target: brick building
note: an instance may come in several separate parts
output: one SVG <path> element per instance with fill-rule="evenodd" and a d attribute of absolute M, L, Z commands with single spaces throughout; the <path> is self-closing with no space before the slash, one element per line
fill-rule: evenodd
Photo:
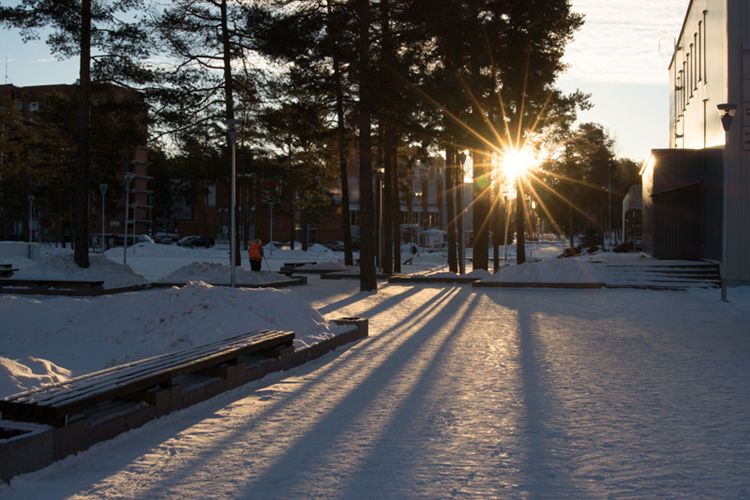
<path fill-rule="evenodd" d="M 116 203 L 117 209 L 102 212 L 101 191 L 97 186 L 92 186 L 89 207 L 89 231 L 93 248 L 100 248 L 99 236 L 102 231 L 102 216 L 107 217 L 104 221 L 105 234 L 119 235 L 124 233 L 125 211 L 125 173 L 130 172 L 134 174 L 129 193 L 128 233 L 150 234 L 152 225 L 150 179 L 148 172 L 148 149 L 145 144 L 145 130 L 143 130 L 143 145 L 123 144 L 117 180 L 120 190 L 109 185 L 105 197 L 121 191 L 123 195 Z M 59 207 L 51 206 L 42 197 L 36 196 L 23 215 L 2 208 L 2 215 L 0 222 L 0 236 L 4 239 L 29 240 L 29 230 L 34 241 L 72 241 L 70 223 L 64 220 Z M 34 121 L 37 113 L 43 108 L 45 98 L 55 92 L 73 98 L 78 95 L 78 86 L 63 84 L 20 87 L 10 84 L 0 85 L 0 95 L 9 97 L 25 120 Z M 114 101 L 128 101 L 135 104 L 139 109 L 138 115 L 145 112 L 142 98 L 138 93 L 112 85 L 100 85 L 92 93 L 92 106 Z M 38 191 L 38 187 L 29 182 L 28 191 L 33 195 Z M 114 241 L 113 237 L 106 240 Z"/>

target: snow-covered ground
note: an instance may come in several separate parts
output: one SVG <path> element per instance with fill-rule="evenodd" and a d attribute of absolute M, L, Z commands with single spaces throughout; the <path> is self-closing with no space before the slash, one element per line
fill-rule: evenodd
<path fill-rule="evenodd" d="M 478 289 L 463 285 L 380 284 L 379 293 L 360 293 L 358 280 L 322 280 L 310 274 L 310 285 L 280 290 L 232 289 L 195 283 L 188 287 L 87 298 L 0 295 L 0 356 L 33 372 L 21 385 L 70 376 L 155 351 L 214 340 L 207 335 L 231 334 L 237 325 L 269 325 L 323 336 L 333 334 L 329 319 L 356 315 L 370 319 L 370 337 L 298 368 L 270 376 L 117 437 L 0 488 L 1 498 L 468 498 L 750 498 L 750 288 L 732 288 L 725 304 L 716 289 L 667 292 L 644 290 L 530 290 Z M 146 281 L 157 281 L 196 262 L 228 264 L 227 248 L 186 250 L 171 246 L 151 245 L 127 256 L 129 268 Z M 583 259 L 555 259 L 561 245 L 533 247 L 541 262 L 506 269 L 506 278 L 526 279 L 541 272 L 542 280 L 572 279 L 570 269 L 596 267 L 584 260 L 638 260 L 638 255 L 599 254 Z M 267 251 L 268 272 L 290 261 L 340 261 L 341 252 Z M 441 273 L 446 268 L 435 255 L 416 258 L 404 272 Z M 122 263 L 122 248 L 106 253 L 109 260 Z M 213 268 L 228 275 L 226 266 L 191 266 L 196 269 Z M 32 262 L 14 262 L 32 274 Z"/>

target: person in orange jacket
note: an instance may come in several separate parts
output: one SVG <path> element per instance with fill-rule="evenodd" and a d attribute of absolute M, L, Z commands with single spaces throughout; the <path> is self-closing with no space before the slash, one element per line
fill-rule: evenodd
<path fill-rule="evenodd" d="M 256 272 L 261 272 L 261 266 L 264 255 L 264 250 L 261 244 L 261 239 L 256 239 L 252 241 L 248 251 L 249 258 L 251 267 L 251 271 Z"/>

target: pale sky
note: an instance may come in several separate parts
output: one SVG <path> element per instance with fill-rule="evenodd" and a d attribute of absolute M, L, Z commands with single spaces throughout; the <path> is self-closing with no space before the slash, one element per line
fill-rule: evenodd
<path fill-rule="evenodd" d="M 565 91 L 571 92 L 578 89 L 591 94 L 595 109 L 580 115 L 580 120 L 600 123 L 617 141 L 617 155 L 640 161 L 645 159 L 652 148 L 664 148 L 668 146 L 668 65 L 674 38 L 678 35 L 690 0 L 570 0 L 574 11 L 585 14 L 586 23 L 567 50 L 565 60 L 571 68 L 559 81 L 559 86 Z M 0 48 L 5 50 L 4 82 L 24 86 L 76 82 L 78 73 L 76 60 L 59 62 L 52 56 L 43 40 L 24 44 L 17 33 L 2 29 L 0 33 Z M 17 4 L 3 0 L 3 4 Z"/>
<path fill-rule="evenodd" d="M 558 83 L 564 91 L 573 91 L 577 88 L 592 95 L 591 99 L 595 106 L 593 110 L 581 114 L 580 120 L 600 123 L 616 140 L 617 155 L 639 161 L 645 160 L 651 148 L 668 148 L 669 128 L 668 124 L 669 88 L 668 67 L 674 40 L 678 36 L 690 0 L 571 0 L 573 11 L 585 14 L 585 24 L 568 47 L 565 60 L 571 67 Z"/>

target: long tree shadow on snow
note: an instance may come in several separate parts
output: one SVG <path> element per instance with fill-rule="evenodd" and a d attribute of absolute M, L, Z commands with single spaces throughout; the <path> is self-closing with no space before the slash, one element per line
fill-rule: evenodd
<path fill-rule="evenodd" d="M 440 360 L 451 336 L 460 329 L 475 304 L 469 297 L 473 293 L 459 288 L 439 290 L 432 302 L 385 334 L 369 341 L 348 358 L 346 363 L 355 366 L 374 358 L 377 366 L 333 408 L 324 415 L 291 447 L 287 448 L 261 476 L 248 481 L 247 489 L 251 491 L 282 476 L 289 479 L 274 485 L 275 496 L 279 498 L 294 498 L 304 490 L 306 484 L 315 484 L 315 477 L 289 477 L 289 471 L 297 469 L 299 459 L 303 456 L 306 464 L 315 463 L 324 464 L 354 459 L 346 466 L 357 470 L 339 470 L 342 492 L 327 492 L 326 497 L 355 498 L 364 491 L 375 492 L 383 486 L 371 482 L 378 479 L 368 475 L 366 462 L 379 462 L 393 441 L 395 430 L 409 428 L 419 415 L 409 415 L 410 400 L 422 398 L 421 394 L 431 383 L 430 373 L 439 369 Z M 456 327 L 443 334 L 438 347 L 428 360 L 420 359 L 425 357 L 425 344 L 434 340 L 434 336 L 445 324 L 445 317 L 457 315 L 463 309 L 463 313 L 456 321 Z M 403 392 L 398 392 L 403 386 L 398 380 L 411 378 L 413 367 L 418 363 L 425 365 L 416 379 L 408 384 Z M 331 428 L 337 429 L 335 442 L 320 442 Z M 376 418 L 380 429 L 371 424 L 371 411 L 380 415 L 381 410 L 392 414 Z M 384 399 L 394 403 L 396 408 L 381 407 Z M 318 384 L 328 384 L 327 378 L 318 380 Z M 379 313 L 387 314 L 387 308 L 379 308 Z M 393 349 L 388 349 L 390 343 L 398 343 Z M 377 350 L 384 354 L 377 359 Z M 415 321 L 421 324 L 415 327 Z"/>

